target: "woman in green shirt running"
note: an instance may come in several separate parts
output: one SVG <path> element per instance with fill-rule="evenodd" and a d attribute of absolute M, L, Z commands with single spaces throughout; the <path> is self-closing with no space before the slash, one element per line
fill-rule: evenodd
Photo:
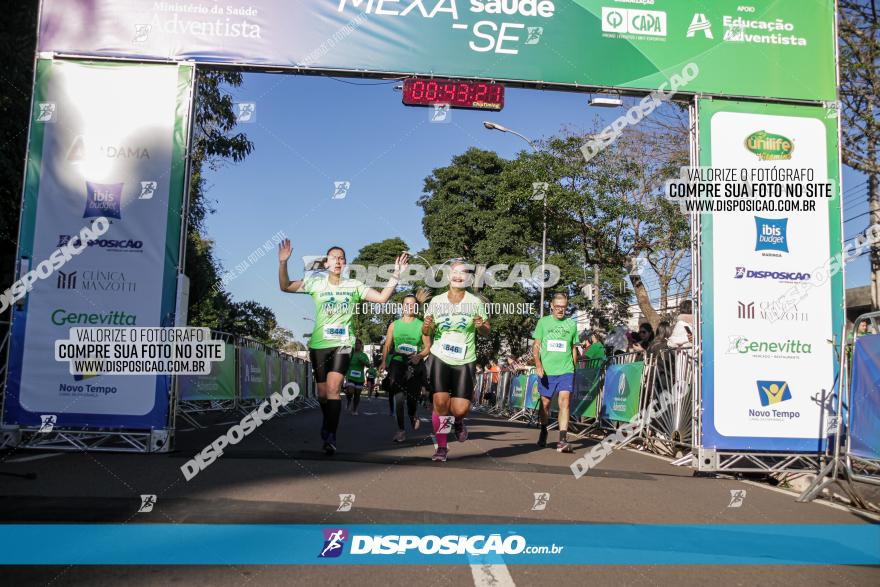
<path fill-rule="evenodd" d="M 453 416 L 453 430 L 461 443 L 467 439 L 467 429 L 463 421 L 468 414 L 473 397 L 475 378 L 476 352 L 476 334 L 488 335 L 490 327 L 484 303 L 480 298 L 466 291 L 470 267 L 462 259 L 450 262 L 449 290 L 434 297 L 427 306 L 422 332 L 430 339 L 431 364 L 429 368 L 429 380 L 434 391 L 432 420 L 438 448 L 431 459 L 435 461 L 447 461 L 447 437 L 449 430 L 449 413 Z"/>
<path fill-rule="evenodd" d="M 405 251 L 396 258 L 394 272 L 386 287 L 380 292 L 368 287 L 360 281 L 341 277 L 347 261 L 345 251 L 336 245 L 328 249 L 324 262 L 325 273 L 298 280 L 291 280 L 288 274 L 287 263 L 292 253 L 290 240 L 286 239 L 279 244 L 279 286 L 282 291 L 290 293 L 308 293 L 315 303 L 315 325 L 309 341 L 310 359 L 316 383 L 323 416 L 321 431 L 324 451 L 330 456 L 336 452 L 336 435 L 341 409 L 340 393 L 344 376 L 348 370 L 355 338 L 352 329 L 355 306 L 362 301 L 384 304 L 391 298 L 399 281 L 400 273 L 406 269 L 409 256 Z"/>
<path fill-rule="evenodd" d="M 417 414 L 417 404 L 424 375 L 423 359 L 429 354 L 430 339 L 422 333 L 423 322 L 416 317 L 418 302 L 416 295 L 407 295 L 403 300 L 402 317 L 389 325 L 383 347 L 382 364 L 387 365 L 389 380 L 388 388 L 392 398 L 398 429 L 393 439 L 395 443 L 405 441 L 404 410 L 405 403 L 412 430 L 418 430 L 420 423 Z"/>

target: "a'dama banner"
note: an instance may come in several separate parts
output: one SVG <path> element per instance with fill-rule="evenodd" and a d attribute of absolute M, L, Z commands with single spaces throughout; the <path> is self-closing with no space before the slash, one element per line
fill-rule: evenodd
<path fill-rule="evenodd" d="M 54 341 L 68 337 L 72 326 L 173 326 L 182 198 L 185 180 L 185 141 L 193 67 L 161 64 L 106 64 L 40 59 L 37 64 L 18 254 L 23 271 L 36 267 L 101 215 L 110 221 L 109 229 L 81 253 L 72 257 L 47 278 L 36 281 L 23 306 L 14 310 L 4 423 L 39 426 L 42 415 L 56 415 L 55 426 L 92 426 L 139 429 L 165 428 L 168 408 L 169 376 L 105 375 L 71 376 L 68 363 L 54 361 Z"/>
<path fill-rule="evenodd" d="M 596 418 L 598 414 L 600 383 L 603 371 L 601 366 L 605 361 L 591 361 L 592 365 L 582 368 L 576 369 L 575 376 L 575 381 L 576 393 L 572 400 L 575 416 L 585 418 Z"/>
<path fill-rule="evenodd" d="M 841 254 L 841 207 L 836 187 L 839 179 L 837 112 L 819 107 L 699 100 L 700 166 L 737 170 L 762 189 L 778 187 L 782 196 L 768 199 L 808 208 L 788 211 L 728 211 L 702 215 L 701 269 L 702 273 L 702 447 L 724 449 L 814 452 L 823 446 L 822 414 L 817 397 L 832 395 L 836 382 L 837 361 L 830 341 L 841 337 L 844 317 L 842 271 L 828 264 Z M 786 184 L 816 185 L 832 184 L 831 196 L 788 198 Z M 771 179 L 789 177 L 783 182 Z"/>
<path fill-rule="evenodd" d="M 850 452 L 854 455 L 867 459 L 880 460 L 880 335 L 868 335 L 857 338 L 854 346 L 852 368 L 852 388 L 851 405 L 849 409 L 849 426 Z"/>
<path fill-rule="evenodd" d="M 250 0 L 245 2 L 117 0 L 43 0 L 38 42 L 39 52 L 238 64 L 508 80 L 587 87 L 601 86 L 651 90 L 673 82 L 687 64 L 694 64 L 699 73 L 678 91 L 733 96 L 768 97 L 831 101 L 836 99 L 834 3 L 827 0 L 494 0 Z"/>
<path fill-rule="evenodd" d="M 640 402 L 641 383 L 645 365 L 643 361 L 608 365 L 605 375 L 602 398 L 602 417 L 608 420 L 624 422 L 632 422 L 638 413 Z"/>
<path fill-rule="evenodd" d="M 243 347 L 239 351 L 239 380 L 240 398 L 245 399 L 264 399 L 267 395 L 267 370 L 266 353 L 260 349 Z"/>
<path fill-rule="evenodd" d="M 178 375 L 179 396 L 181 401 L 208 401 L 233 400 L 235 396 L 235 361 L 236 357 L 235 348 L 231 343 L 225 343 L 225 357 L 223 361 L 211 361 L 211 372 L 207 375 Z"/>

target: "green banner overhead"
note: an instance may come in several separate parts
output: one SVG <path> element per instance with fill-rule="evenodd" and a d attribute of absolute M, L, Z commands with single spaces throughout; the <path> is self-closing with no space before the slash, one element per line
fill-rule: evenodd
<path fill-rule="evenodd" d="M 634 0 L 297 0 L 253 0 L 244 5 L 224 6 L 211 2 L 156 2 L 133 0 L 43 0 L 38 47 L 39 52 L 178 61 L 187 60 L 245 65 L 478 78 L 537 84 L 641 90 L 678 88 L 678 92 L 823 101 L 836 100 L 834 3 L 827 0 Z M 88 21 L 88 34 L 83 34 L 83 23 Z"/>

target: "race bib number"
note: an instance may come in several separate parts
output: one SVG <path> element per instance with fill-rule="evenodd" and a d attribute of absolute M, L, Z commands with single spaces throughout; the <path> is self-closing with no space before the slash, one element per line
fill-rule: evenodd
<path fill-rule="evenodd" d="M 349 339 L 349 333 L 347 325 L 337 324 L 329 324 L 324 326 L 323 331 L 324 339 L 331 340 L 341 341 Z"/>
<path fill-rule="evenodd" d="M 409 344 L 400 344 L 397 348 L 397 352 L 403 354 L 413 354 L 417 352 L 417 348 L 413 345 Z"/>
<path fill-rule="evenodd" d="M 547 350 L 550 352 L 567 352 L 567 342 L 564 340 L 547 340 Z"/>
<path fill-rule="evenodd" d="M 464 333 L 446 332 L 441 337 L 439 342 L 441 354 L 445 357 L 456 360 L 464 360 L 466 351 L 465 337 Z"/>
<path fill-rule="evenodd" d="M 352 377 L 361 377 L 362 375 L 362 371 L 355 370 L 351 370 L 348 374 Z"/>

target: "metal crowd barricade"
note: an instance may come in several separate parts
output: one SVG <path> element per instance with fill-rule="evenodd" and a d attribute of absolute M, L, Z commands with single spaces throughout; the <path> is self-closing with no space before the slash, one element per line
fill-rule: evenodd
<path fill-rule="evenodd" d="M 877 433 L 877 423 L 880 418 L 879 402 L 877 397 L 876 374 L 880 367 L 876 362 L 877 350 L 853 352 L 868 342 L 870 347 L 875 347 L 880 327 L 880 312 L 871 312 L 858 316 L 853 325 L 853 342 L 841 343 L 842 349 L 839 354 L 839 384 L 835 386 L 837 391 L 828 397 L 830 418 L 825 422 L 826 450 L 820 470 L 809 486 L 798 498 L 798 502 L 808 502 L 819 496 L 831 485 L 836 483 L 846 494 L 853 506 L 869 510 L 869 505 L 860 492 L 856 482 L 880 486 L 880 437 Z M 854 403 L 853 381 L 857 373 L 867 377 L 870 396 Z M 858 332 L 862 323 L 868 323 L 868 333 L 860 337 Z M 865 339 L 861 345 L 855 344 L 859 338 Z M 858 447 L 854 446 L 854 437 L 858 437 Z M 842 331 L 841 342 L 845 335 Z"/>
<path fill-rule="evenodd" d="M 693 394 L 694 364 L 695 360 L 692 349 L 668 349 L 654 355 L 650 367 L 644 405 L 644 426 L 642 432 L 642 441 L 647 449 L 658 454 L 678 457 L 693 451 Z"/>
<path fill-rule="evenodd" d="M 522 421 L 531 424 L 537 421 L 538 411 L 538 407 L 540 400 L 540 395 L 538 391 L 538 386 L 537 375 L 534 368 L 530 368 L 526 377 L 526 381 L 525 386 L 518 395 L 512 409 L 516 411 L 509 417 L 509 421 Z"/>
<path fill-rule="evenodd" d="M 601 401 L 599 407 L 597 427 L 612 433 L 622 426 L 629 424 L 632 420 L 624 420 L 608 417 L 609 407 L 616 398 L 605 396 L 608 379 L 608 370 L 611 366 L 632 364 L 642 361 L 644 365 L 639 381 L 636 413 L 633 417 L 638 418 L 640 424 L 634 435 L 619 444 L 614 448 L 623 448 L 641 434 L 644 424 L 639 415 L 644 413 L 645 405 L 645 383 L 650 372 L 651 357 L 642 352 L 616 354 L 609 358 L 606 364 L 603 379 L 603 388 L 601 394 Z M 626 382 L 622 377 L 620 380 L 622 384 Z"/>
<path fill-rule="evenodd" d="M 494 404 L 489 408 L 488 413 L 495 415 L 500 415 L 504 413 L 504 406 L 514 378 L 516 374 L 509 369 L 503 369 L 500 374 L 498 384 L 495 390 Z"/>
<path fill-rule="evenodd" d="M 212 363 L 212 372 L 208 377 L 196 376 L 175 376 L 177 380 L 173 388 L 176 394 L 176 415 L 195 428 L 202 428 L 206 427 L 198 420 L 213 412 L 224 412 L 236 410 L 238 397 L 237 366 L 237 349 L 235 336 L 221 331 L 211 331 L 211 339 L 216 340 L 222 340 L 226 345 L 227 357 L 223 360 L 232 362 L 231 381 L 225 383 L 232 383 L 231 398 L 228 393 L 212 393 L 208 390 L 204 391 L 191 389 L 197 387 L 198 382 L 207 379 L 219 380 L 222 375 L 217 372 L 221 367 Z M 171 406 L 175 406 L 174 397 Z"/>
<path fill-rule="evenodd" d="M 571 401 L 570 421 L 569 429 L 575 439 L 582 438 L 599 429 L 599 418 L 601 406 L 601 394 L 607 358 L 585 360 L 580 362 L 575 372 L 574 394 Z M 580 426 L 581 430 L 576 430 Z"/>

